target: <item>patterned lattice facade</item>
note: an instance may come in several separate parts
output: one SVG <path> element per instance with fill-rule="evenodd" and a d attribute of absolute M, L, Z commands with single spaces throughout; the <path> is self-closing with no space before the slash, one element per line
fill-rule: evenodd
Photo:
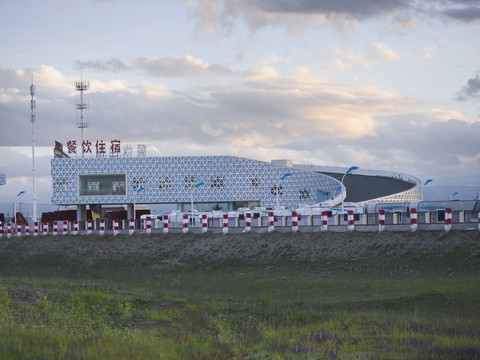
<path fill-rule="evenodd" d="M 194 203 L 235 202 L 256 202 L 265 207 L 283 206 L 291 208 L 320 202 L 332 198 L 341 183 L 337 180 L 322 174 L 260 161 L 230 156 L 193 156 L 191 157 L 134 157 L 112 158 L 57 158 L 51 160 L 52 190 L 52 203 L 64 205 L 71 204 L 184 203 L 190 202 L 193 195 Z"/>
<path fill-rule="evenodd" d="M 420 183 L 413 187 L 412 189 L 387 196 L 382 197 L 358 203 L 358 205 L 363 205 L 373 203 L 398 203 L 413 202 L 417 202 L 422 201 L 422 186 Z"/>

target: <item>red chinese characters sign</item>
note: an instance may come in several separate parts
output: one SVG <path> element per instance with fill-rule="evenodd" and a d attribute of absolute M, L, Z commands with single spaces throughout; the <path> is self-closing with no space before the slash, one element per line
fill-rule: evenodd
<path fill-rule="evenodd" d="M 96 156 L 104 156 L 107 152 L 107 144 L 102 140 L 98 140 L 94 143 L 88 140 L 84 140 L 81 145 L 81 149 L 84 155 L 89 153 L 93 155 L 92 149 L 95 149 Z M 121 152 L 120 141 L 115 139 L 115 140 L 110 141 L 109 149 L 112 156 L 118 156 Z M 77 154 L 77 148 L 80 148 L 76 140 L 72 140 L 67 142 L 68 154 Z"/>

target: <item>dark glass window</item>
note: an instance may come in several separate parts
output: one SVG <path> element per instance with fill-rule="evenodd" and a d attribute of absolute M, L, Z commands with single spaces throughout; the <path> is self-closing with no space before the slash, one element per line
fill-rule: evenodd
<path fill-rule="evenodd" d="M 79 195 L 82 196 L 111 195 L 126 195 L 126 178 L 125 174 L 120 174 L 116 175 L 79 175 Z"/>

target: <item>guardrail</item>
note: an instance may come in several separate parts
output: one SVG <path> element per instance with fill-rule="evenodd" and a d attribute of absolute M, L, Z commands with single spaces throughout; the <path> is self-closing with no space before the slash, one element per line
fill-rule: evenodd
<path fill-rule="evenodd" d="M 293 210 L 290 215 L 276 216 L 272 211 L 263 213 L 259 216 L 253 217 L 249 214 L 231 217 L 226 212 L 221 216 L 208 218 L 206 214 L 199 214 L 195 216 L 183 214 L 180 222 L 165 215 L 159 218 L 147 217 L 143 220 L 134 221 L 133 219 L 107 221 L 103 219 L 92 222 L 91 220 L 85 222 L 71 221 L 59 221 L 18 225 L 12 223 L 0 224 L 0 237 L 52 235 L 81 235 L 128 234 L 175 233 L 204 233 L 208 231 L 225 234 L 232 233 L 265 232 L 277 231 L 281 232 L 296 231 L 312 232 L 321 231 L 367 231 L 372 232 L 395 231 L 413 231 L 422 230 L 426 231 L 475 230 L 480 230 L 480 211 L 453 211 L 449 208 L 441 212 L 419 212 L 414 207 L 409 213 L 403 212 L 386 213 L 383 209 L 376 213 L 369 213 L 359 214 L 350 210 L 342 214 L 334 214 L 324 211 L 318 215 L 302 216 Z"/>

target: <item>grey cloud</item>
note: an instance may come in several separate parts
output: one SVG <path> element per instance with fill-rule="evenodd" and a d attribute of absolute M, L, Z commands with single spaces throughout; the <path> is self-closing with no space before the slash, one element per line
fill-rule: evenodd
<path fill-rule="evenodd" d="M 475 77 L 468 80 L 466 85 L 462 88 L 456 97 L 457 102 L 458 101 L 465 101 L 471 98 L 474 98 L 480 95 L 480 78 L 478 73 Z"/>
<path fill-rule="evenodd" d="M 127 64 L 117 58 L 112 58 L 108 60 L 91 60 L 82 62 L 77 60 L 75 64 L 79 69 L 81 64 L 85 68 L 102 72 L 110 72 L 114 73 L 123 72 L 139 72 L 149 76 L 160 77 L 173 77 L 178 78 L 182 77 L 191 78 L 200 78 L 206 76 L 228 75 L 234 72 L 227 67 L 217 64 L 207 64 L 198 59 L 188 56 L 184 57 L 172 56 L 165 56 L 161 58 L 155 57 L 138 57 L 132 60 L 131 64 Z"/>
<path fill-rule="evenodd" d="M 86 69 L 90 69 L 95 71 L 104 72 L 111 72 L 115 73 L 122 72 L 131 71 L 132 67 L 123 63 L 120 59 L 116 58 L 112 58 L 108 60 L 95 60 L 81 61 L 77 60 L 74 64 L 76 68 L 80 69 L 81 66 Z"/>
<path fill-rule="evenodd" d="M 387 121 L 387 126 L 379 129 L 378 135 L 375 139 L 371 138 L 365 137 L 363 145 L 371 144 L 375 147 L 387 149 L 407 149 L 414 157 L 421 157 L 426 160 L 434 162 L 441 166 L 447 166 L 454 165 L 459 162 L 459 156 L 475 156 L 478 151 L 476 144 L 476 140 L 480 135 L 480 123 L 476 122 L 472 123 L 457 119 L 451 119 L 447 121 L 435 121 L 435 119 L 419 114 L 413 114 L 409 115 L 400 115 L 383 118 Z M 415 121 L 411 120 L 416 117 Z"/>
<path fill-rule="evenodd" d="M 350 139 L 341 139 L 320 134 L 316 134 L 310 138 L 301 141 L 289 142 L 279 145 L 280 148 L 290 152 L 302 152 L 307 155 L 313 152 L 318 158 L 317 163 L 328 165 L 334 161 L 344 165 L 354 163 L 362 167 L 404 172 L 420 178 L 439 177 L 449 174 L 456 174 L 459 178 L 465 173 L 476 173 L 480 176 L 478 157 L 479 152 L 477 144 L 480 133 L 480 123 L 471 123 L 456 119 L 451 119 L 445 122 L 433 121 L 433 117 L 423 114 L 404 114 L 385 117 L 381 117 L 384 126 L 379 127 L 377 136 L 366 135 L 358 138 Z M 357 160 L 356 153 L 361 154 Z"/>
<path fill-rule="evenodd" d="M 330 21 L 330 25 L 336 27 L 351 26 L 351 19 L 359 21 L 382 17 L 391 17 L 395 22 L 399 19 L 409 19 L 407 25 L 411 28 L 413 19 L 418 17 L 442 19 L 447 18 L 465 22 L 470 22 L 480 19 L 480 5 L 478 1 L 464 0 L 426 0 L 422 1 L 394 0 L 339 0 L 335 1 L 327 0 L 266 0 L 262 1 L 248 0 L 238 0 L 234 2 L 223 0 L 184 0 L 192 7 L 193 18 L 197 23 L 197 31 L 208 37 L 213 37 L 217 35 L 230 35 L 235 27 L 235 21 L 242 19 L 254 30 L 273 24 L 277 24 L 289 26 L 296 24 L 295 28 L 322 21 L 317 16 L 322 16 Z M 400 25 L 396 22 L 394 27 L 390 27 L 388 31 L 393 31 Z M 201 36 L 198 32 L 195 36 Z"/>
<path fill-rule="evenodd" d="M 4 203 L 12 204 L 13 201 L 22 202 L 28 210 L 28 203 L 31 201 L 33 192 L 32 187 L 32 165 L 31 158 L 19 152 L 14 148 L 0 146 L 0 173 L 5 173 L 7 177 L 6 185 L 0 187 L 0 206 Z M 51 186 L 50 161 L 53 155 L 53 145 L 50 156 L 39 156 L 37 151 L 35 158 L 36 182 L 36 189 L 38 205 L 50 202 Z M 27 191 L 22 196 L 17 198 L 18 191 Z M 7 209 L 2 211 L 12 213 L 13 209 L 7 207 Z"/>
<path fill-rule="evenodd" d="M 263 11 L 277 13 L 328 14 L 335 14 L 348 15 L 359 19 L 377 16 L 387 13 L 391 13 L 396 10 L 400 10 L 409 7 L 411 2 L 399 0 L 371 0 L 367 1 L 349 0 L 339 0 L 335 1 L 327 0 L 305 0 L 301 1 L 279 0 L 265 0 L 267 1 L 256 2 Z"/>
<path fill-rule="evenodd" d="M 139 57 L 132 61 L 134 68 L 139 69 L 152 76 L 175 77 L 199 77 L 207 75 L 216 75 L 232 73 L 229 69 L 220 65 L 208 65 L 190 57 L 181 58 L 177 56 L 166 56 L 162 58 Z"/>
<path fill-rule="evenodd" d="M 31 176 L 32 170 L 32 163 L 31 158 L 11 148 L 0 146 L 0 152 L 2 155 L 0 161 L 0 173 L 7 173 L 7 184 L 9 178 L 12 178 L 26 176 Z M 50 175 L 50 160 L 52 156 L 39 156 L 37 152 L 35 166 L 36 176 L 41 177 L 46 177 Z M 53 155 L 53 143 L 51 154 Z"/>
<path fill-rule="evenodd" d="M 469 8 L 453 9 L 449 9 L 444 11 L 444 14 L 448 17 L 467 23 L 475 21 L 480 20 L 480 8 L 478 7 L 467 7 Z"/>

